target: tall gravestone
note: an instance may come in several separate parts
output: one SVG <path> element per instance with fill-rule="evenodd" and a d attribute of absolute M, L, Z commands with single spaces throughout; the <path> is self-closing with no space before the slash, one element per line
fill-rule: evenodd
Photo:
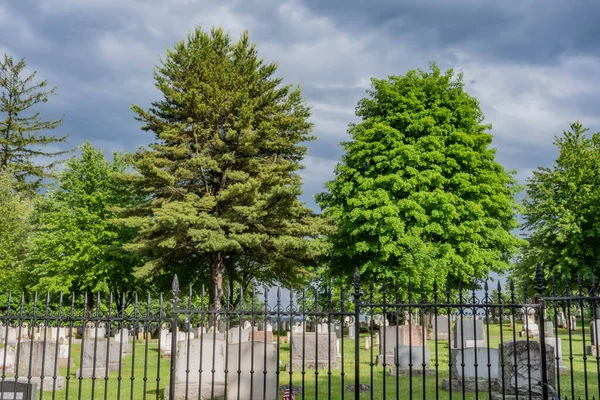
<path fill-rule="evenodd" d="M 450 378 L 442 380 L 442 387 L 447 390 L 457 391 L 472 392 L 479 391 L 498 390 L 500 386 L 498 368 L 499 353 L 498 349 L 482 347 L 477 348 L 472 347 L 468 348 L 451 349 L 451 360 L 452 366 Z"/>

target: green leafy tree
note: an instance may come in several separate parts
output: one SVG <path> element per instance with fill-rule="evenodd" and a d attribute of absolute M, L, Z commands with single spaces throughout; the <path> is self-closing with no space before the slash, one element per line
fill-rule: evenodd
<path fill-rule="evenodd" d="M 18 181 L 21 190 L 27 189 L 36 192 L 43 179 L 49 176 L 56 163 L 43 164 L 39 158 L 48 159 L 65 154 L 68 151 L 59 151 L 53 152 L 47 150 L 49 145 L 65 142 L 68 136 L 42 135 L 42 131 L 53 130 L 59 127 L 63 120 L 43 120 L 38 112 L 31 111 L 35 106 L 48 101 L 51 96 L 55 95 L 56 87 L 46 91 L 47 83 L 46 79 L 35 84 L 36 71 L 24 77 L 22 77 L 26 64 L 24 60 L 15 63 L 12 57 L 5 55 L 4 61 L 0 61 L 0 115 L 5 116 L 0 122 L 0 170 L 10 165 Z"/>
<path fill-rule="evenodd" d="M 427 290 L 436 280 L 441 288 L 448 278 L 453 285 L 460 281 L 468 283 L 474 278 L 483 278 L 491 271 L 505 271 L 522 242 L 510 232 L 517 227 L 515 193 L 518 188 L 511 174 L 495 161 L 495 150 L 490 147 L 492 138 L 476 99 L 465 92 L 462 75 L 454 76 L 452 69 L 443 74 L 434 63 L 429 72 L 411 70 L 404 76 L 391 76 L 387 79 L 373 79 L 369 96 L 358 103 L 357 114 L 363 121 L 349 126 L 351 140 L 343 144 L 345 154 L 335 170 L 336 178 L 326 184 L 327 191 L 316 197 L 325 214 L 337 222 L 338 231 L 330 237 L 332 243 L 330 273 L 334 276 L 350 277 L 356 266 L 360 269 L 363 281 L 398 281 L 403 288 L 410 281 L 415 283 L 422 279 Z"/>
<path fill-rule="evenodd" d="M 149 258 L 140 274 L 168 284 L 175 272 L 183 283 L 209 283 L 212 308 L 219 309 L 224 290 L 224 280 L 297 283 L 309 276 L 306 267 L 315 263 L 325 244 L 316 239 L 324 227 L 319 218 L 298 199 L 301 191 L 300 163 L 306 152 L 303 142 L 311 140 L 310 110 L 303 100 L 300 89 L 281 85 L 282 79 L 274 76 L 278 64 L 265 62 L 258 57 L 256 46 L 250 43 L 246 31 L 236 43 L 220 28 L 205 33 L 199 27 L 167 53 L 155 72 L 156 85 L 163 97 L 148 110 L 132 106 L 145 130 L 155 133 L 156 142 L 137 152 L 133 163 L 138 173 L 129 177 L 134 189 L 147 196 L 148 202 L 124 211 L 122 223 L 139 229 L 140 233 L 136 244 L 129 247 Z"/>
<path fill-rule="evenodd" d="M 17 191 L 18 183 L 15 177 L 10 171 L 4 170 L 0 170 L 0 284 L 5 292 L 9 290 L 18 290 L 22 289 L 23 277 L 23 262 L 27 253 L 28 245 L 28 238 L 31 226 L 29 220 L 32 208 L 32 201 L 27 197 L 25 197 Z"/>
<path fill-rule="evenodd" d="M 565 277 L 576 283 L 578 273 L 588 280 L 592 272 L 599 277 L 600 268 L 600 132 L 587 137 L 587 130 L 580 122 L 570 124 L 570 130 L 566 131 L 560 136 L 555 136 L 555 144 L 559 151 L 559 155 L 551 168 L 539 167 L 527 183 L 526 199 L 524 201 L 524 226 L 528 231 L 528 246 L 524 248 L 523 257 L 515 268 L 514 274 L 519 281 L 534 282 L 536 264 L 541 263 L 546 276 L 554 275 L 561 286 Z"/>
<path fill-rule="evenodd" d="M 112 161 L 107 160 L 101 150 L 97 150 L 87 141 L 81 148 L 81 156 L 67 160 L 65 170 L 59 175 L 56 187 L 37 202 L 34 217 L 35 231 L 28 263 L 32 276 L 33 288 L 55 292 L 93 292 L 112 293 L 117 305 L 121 306 L 121 293 L 127 293 L 126 302 L 130 301 L 132 293 L 140 287 L 134 275 L 135 268 L 141 264 L 141 259 L 124 250 L 122 246 L 136 237 L 135 229 L 118 226 L 113 221 L 113 207 L 123 207 L 138 203 L 141 199 L 139 195 L 130 191 L 118 178 L 129 166 L 128 156 L 122 153 L 114 153 Z"/>

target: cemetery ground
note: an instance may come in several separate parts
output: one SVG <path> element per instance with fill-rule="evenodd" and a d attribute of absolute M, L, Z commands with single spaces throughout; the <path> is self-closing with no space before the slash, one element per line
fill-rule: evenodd
<path fill-rule="evenodd" d="M 110 399 L 117 398 L 140 399 L 163 399 L 165 386 L 169 384 L 169 359 L 160 357 L 157 340 L 143 341 L 135 340 L 131 354 L 124 356 L 121 371 L 110 372 L 109 379 L 76 378 L 75 371 L 79 365 L 81 344 L 71 344 L 71 357 L 76 367 L 59 369 L 58 375 L 67 377 L 64 388 L 53 393 L 45 392 L 43 398 L 90 399 Z M 364 342 L 369 333 L 362 333 L 360 337 L 360 383 L 369 385 L 372 389 L 374 398 L 406 398 L 411 391 L 413 398 L 472 399 L 488 399 L 488 393 L 480 389 L 478 394 L 473 393 L 449 392 L 441 388 L 442 380 L 448 377 L 448 341 L 437 341 L 427 340 L 431 353 L 431 373 L 424 377 L 416 373 L 410 378 L 389 373 L 389 367 L 376 366 L 376 358 L 379 350 L 376 346 L 364 351 Z M 600 358 L 588 355 L 586 363 L 580 324 L 575 332 L 559 328 L 559 336 L 563 341 L 563 360 L 569 371 L 560 375 L 561 397 L 600 398 L 600 389 L 597 384 L 600 373 Z M 304 380 L 304 394 L 296 393 L 296 399 L 339 398 L 351 398 L 353 393 L 345 392 L 346 386 L 354 384 L 354 358 L 355 341 L 345 337 L 342 344 L 343 363 L 339 369 L 304 370 L 295 370 L 292 374 L 292 386 L 302 387 Z M 289 385 L 290 373 L 284 369 L 289 359 L 289 347 L 283 334 L 280 338 L 280 368 L 279 385 Z M 497 348 L 501 340 L 499 324 L 491 324 L 485 327 L 489 348 Z M 508 324 L 502 326 L 503 341 L 513 340 L 513 331 Z M 362 393 L 361 398 L 371 398 L 370 390 Z M 262 379 L 262 371 L 255 371 L 255 379 Z M 586 339 L 590 337 L 589 325 L 585 331 Z M 515 340 L 526 340 L 517 335 Z M 547 342 L 552 344 L 553 338 L 548 338 Z"/>

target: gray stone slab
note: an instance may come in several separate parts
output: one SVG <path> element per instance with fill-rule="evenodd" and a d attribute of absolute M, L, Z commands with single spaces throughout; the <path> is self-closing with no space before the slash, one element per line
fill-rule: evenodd
<path fill-rule="evenodd" d="M 83 361 L 81 366 L 76 372 L 76 377 L 90 377 L 94 376 L 103 378 L 106 377 L 106 372 L 117 371 L 122 363 L 122 356 L 120 346 L 121 342 L 98 340 L 84 340 L 82 351 L 83 353 Z"/>
<path fill-rule="evenodd" d="M 0 398 L 6 400 L 14 400 L 18 399 L 25 400 L 37 400 L 37 391 L 38 385 L 34 382 L 29 382 L 25 379 L 11 380 L 7 378 L 7 379 L 0 383 Z"/>
<path fill-rule="evenodd" d="M 326 369 L 330 367 L 335 370 L 340 367 L 337 355 L 337 339 L 335 333 L 328 334 L 328 333 L 319 334 L 312 332 L 307 332 L 303 335 L 291 335 L 290 351 L 291 355 L 291 367 L 293 370 L 306 369 Z"/>
<path fill-rule="evenodd" d="M 461 349 L 451 349 L 452 373 L 451 378 L 462 379 L 463 377 L 467 379 L 479 379 L 483 378 L 488 379 L 498 379 L 498 360 L 499 354 L 498 349 L 490 348 L 489 353 L 487 348 L 465 348 Z"/>
<path fill-rule="evenodd" d="M 485 334 L 483 322 L 482 320 L 465 319 L 458 318 L 453 329 L 453 347 L 456 348 L 485 347 Z"/>

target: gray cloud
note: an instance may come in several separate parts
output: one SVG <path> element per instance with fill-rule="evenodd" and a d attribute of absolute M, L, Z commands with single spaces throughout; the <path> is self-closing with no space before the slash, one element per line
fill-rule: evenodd
<path fill-rule="evenodd" d="M 412 68 L 428 69 L 428 61 L 436 61 L 441 67 L 464 71 L 467 90 L 478 98 L 488 121 L 492 123 L 498 160 L 509 169 L 518 169 L 521 181 L 539 165 L 550 165 L 555 155 L 552 138 L 576 118 L 596 130 L 600 127 L 597 106 L 600 102 L 600 53 L 598 45 L 600 5 L 591 1 L 527 0 L 519 2 L 483 2 L 478 0 L 342 1 L 285 1 L 267 0 L 218 2 L 183 0 L 88 0 L 15 0 L 0 3 L 0 49 L 27 60 L 30 67 L 59 88 L 58 95 L 41 110 L 46 117 L 67 116 L 61 131 L 71 131 L 70 148 L 88 139 L 109 151 L 121 149 L 132 150 L 153 140 L 152 135 L 141 131 L 129 108 L 132 102 L 144 107 L 160 96 L 153 86 L 152 71 L 160 56 L 196 26 L 223 26 L 236 38 L 246 27 L 266 61 L 277 60 L 286 83 L 302 85 L 306 99 L 313 107 L 316 141 L 309 144 L 309 156 L 306 160 L 304 200 L 313 205 L 312 196 L 322 190 L 323 182 L 333 176 L 333 168 L 342 153 L 338 143 L 347 139 L 347 124 L 356 120 L 354 108 L 369 86 L 369 78 L 401 74 Z"/>

